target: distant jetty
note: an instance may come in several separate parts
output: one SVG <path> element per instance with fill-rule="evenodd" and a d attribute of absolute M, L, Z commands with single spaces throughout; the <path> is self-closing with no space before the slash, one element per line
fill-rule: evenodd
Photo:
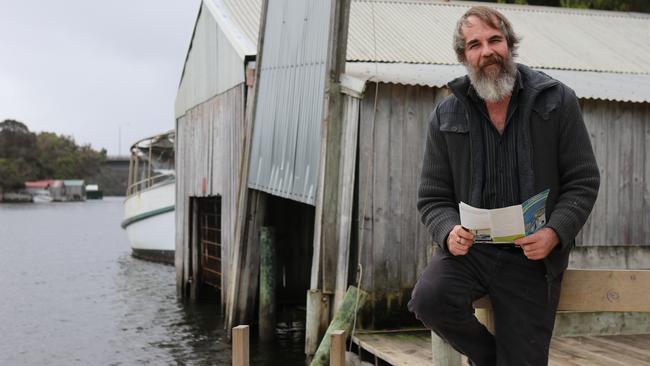
<path fill-rule="evenodd" d="M 103 193 L 98 184 L 90 184 L 86 185 L 85 181 L 80 179 L 63 180 L 57 179 L 44 179 L 46 180 L 28 181 L 24 183 L 24 188 L 16 190 L 0 192 L 0 202 L 24 203 L 39 202 L 75 202 L 84 201 L 87 199 L 103 199 Z"/>

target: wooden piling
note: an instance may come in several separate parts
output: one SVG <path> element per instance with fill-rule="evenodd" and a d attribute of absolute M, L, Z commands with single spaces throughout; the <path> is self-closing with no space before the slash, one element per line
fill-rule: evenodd
<path fill-rule="evenodd" d="M 343 330 L 335 330 L 331 332 L 331 337 L 330 362 L 329 366 L 345 366 L 346 332 Z"/>
<path fill-rule="evenodd" d="M 276 289 L 276 278 L 275 237 L 273 228 L 264 226 L 260 230 L 260 265 L 259 300 L 259 310 L 258 314 L 259 324 L 259 336 L 261 341 L 269 341 L 273 339 L 274 335 L 276 315 L 276 303 L 275 299 Z"/>
<path fill-rule="evenodd" d="M 461 366 L 461 355 L 446 342 L 442 339 L 435 333 L 431 331 L 432 355 L 432 366 Z"/>
<path fill-rule="evenodd" d="M 366 292 L 351 285 L 348 289 L 340 307 L 336 313 L 326 332 L 310 365 L 311 366 L 328 366 L 331 342 L 330 337 L 333 331 L 338 330 L 350 331 L 358 310 L 362 308 L 367 296 Z"/>
<path fill-rule="evenodd" d="M 305 354 L 309 358 L 315 354 L 318 346 L 318 340 L 320 337 L 319 331 L 320 327 L 319 326 L 321 315 L 321 292 L 317 289 L 310 289 L 307 293 L 306 320 L 305 347 Z"/>
<path fill-rule="evenodd" d="M 249 366 L 249 325 L 239 325 L 241 326 L 234 327 L 232 331 L 232 366 Z"/>

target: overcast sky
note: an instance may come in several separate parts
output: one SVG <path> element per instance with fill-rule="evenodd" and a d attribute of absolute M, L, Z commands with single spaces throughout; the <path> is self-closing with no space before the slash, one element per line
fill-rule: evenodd
<path fill-rule="evenodd" d="M 117 154 L 121 139 L 121 154 L 127 154 L 130 144 L 141 138 L 174 128 L 174 101 L 200 0 L 114 0 L 108 1 L 86 0 L 0 0 L 0 120 L 15 119 L 25 123 L 31 131 L 49 131 L 73 136 L 78 144 L 91 144 L 94 149 L 106 148 L 110 156 Z"/>

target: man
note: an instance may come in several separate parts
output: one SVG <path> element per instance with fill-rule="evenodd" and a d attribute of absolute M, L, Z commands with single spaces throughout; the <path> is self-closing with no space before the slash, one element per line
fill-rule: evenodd
<path fill-rule="evenodd" d="M 422 322 L 469 359 L 472 365 L 546 365 L 562 278 L 575 237 L 587 218 L 595 202 L 599 185 L 599 172 L 575 94 L 570 88 L 544 74 L 513 62 L 519 41 L 507 19 L 499 12 L 488 7 L 478 6 L 470 9 L 458 22 L 454 38 L 454 47 L 458 58 L 466 67 L 468 75 L 448 83 L 452 94 L 438 105 L 431 117 L 418 195 L 418 206 L 423 222 L 441 248 L 434 256 L 415 286 L 409 308 Z M 473 244 L 473 235 L 460 225 L 458 203 L 462 201 L 473 206 L 491 209 L 518 204 L 548 188 L 550 192 L 546 205 L 546 225 L 536 232 L 504 247 L 488 244 Z M 471 303 L 486 294 L 490 295 L 495 317 L 495 337 L 476 320 Z"/>

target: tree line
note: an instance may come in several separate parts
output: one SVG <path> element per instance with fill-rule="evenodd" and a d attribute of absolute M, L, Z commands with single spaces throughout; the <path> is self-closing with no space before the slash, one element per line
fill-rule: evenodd
<path fill-rule="evenodd" d="M 0 123 L 0 188 L 6 190 L 15 190 L 23 188 L 25 181 L 45 179 L 87 179 L 97 174 L 102 164 L 106 159 L 106 149 L 98 151 L 92 149 L 90 145 L 77 145 L 73 137 L 49 132 L 34 133 L 30 131 L 24 123 L 9 119 Z"/>

